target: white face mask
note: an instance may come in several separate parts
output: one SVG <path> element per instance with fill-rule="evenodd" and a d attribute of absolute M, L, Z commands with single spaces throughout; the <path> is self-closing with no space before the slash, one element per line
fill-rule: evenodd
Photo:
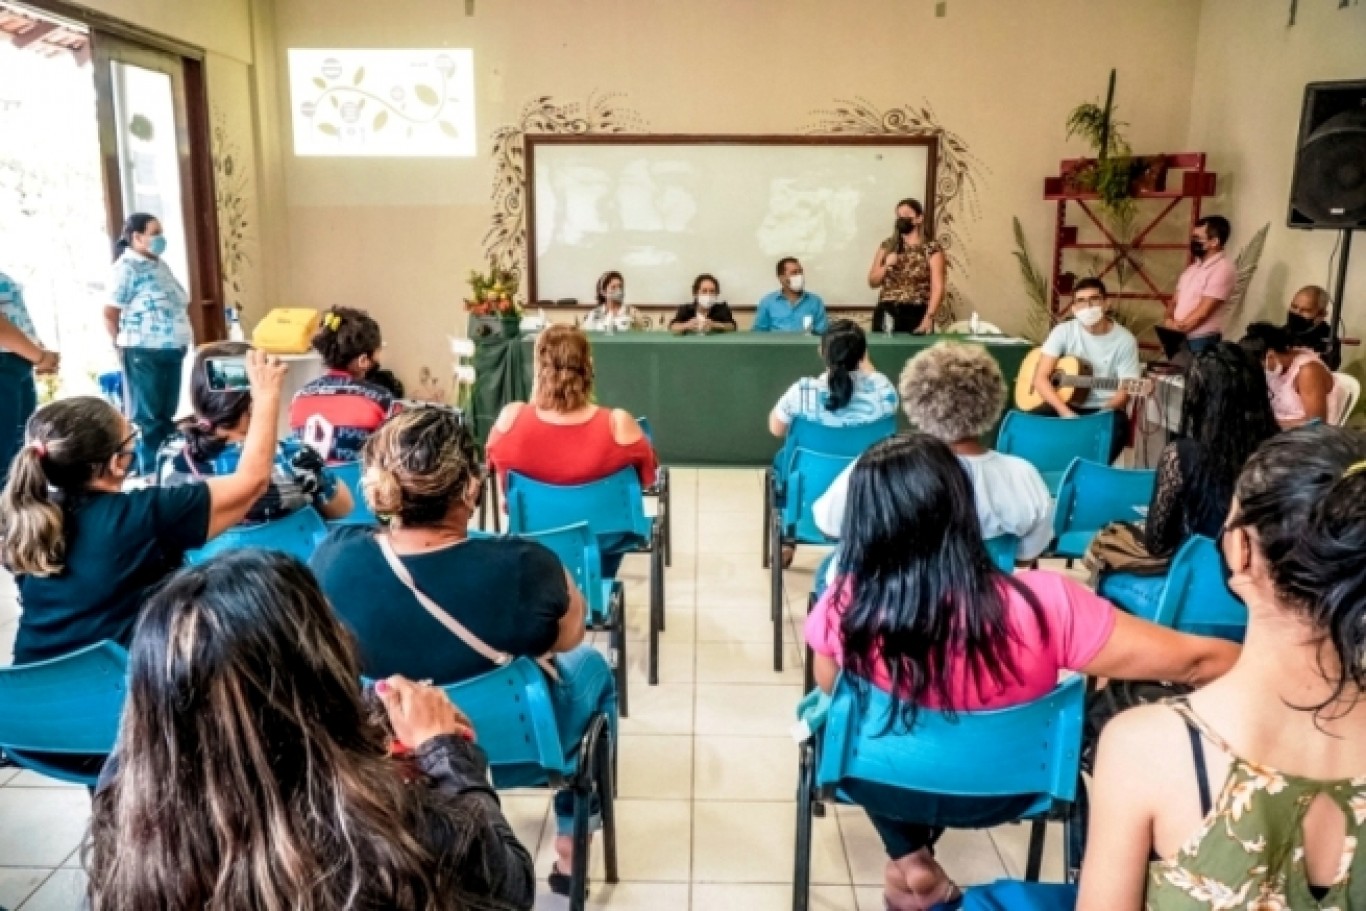
<path fill-rule="evenodd" d="M 715 303 L 715 295 L 707 293 L 704 293 L 697 296 L 697 303 L 700 307 L 709 308 Z"/>
<path fill-rule="evenodd" d="M 791 291 L 796 292 L 802 291 L 804 284 L 804 275 L 800 273 L 792 275 L 788 277 L 788 286 Z"/>
<path fill-rule="evenodd" d="M 1095 326 L 1101 322 L 1105 316 L 1105 311 L 1103 307 L 1099 306 L 1085 308 L 1076 310 L 1074 313 L 1075 318 L 1085 327 L 1090 328 Z"/>
<path fill-rule="evenodd" d="M 623 300 L 624 294 L 622 289 L 610 289 L 605 292 L 604 296 L 606 301 L 611 302 L 619 302 Z"/>

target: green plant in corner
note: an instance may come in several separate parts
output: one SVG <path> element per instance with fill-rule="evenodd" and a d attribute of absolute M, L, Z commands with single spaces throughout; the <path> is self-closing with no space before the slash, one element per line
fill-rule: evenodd
<path fill-rule="evenodd" d="M 1024 336 L 1036 344 L 1042 343 L 1056 322 L 1056 318 L 1052 311 L 1047 277 L 1032 260 L 1022 226 L 1017 216 L 1012 219 L 1016 247 L 1013 254 L 1017 262 L 1028 300 Z"/>
<path fill-rule="evenodd" d="M 1247 291 L 1258 267 L 1270 225 L 1266 223 L 1259 230 L 1238 253 L 1235 263 L 1237 272 L 1235 287 L 1229 301 L 1229 309 L 1226 320 L 1231 323 L 1236 320 L 1244 304 Z"/>
<path fill-rule="evenodd" d="M 1116 83 L 1116 71 L 1111 69 L 1104 106 L 1092 101 L 1082 103 L 1072 110 L 1067 119 L 1067 138 L 1079 137 L 1089 144 L 1096 157 L 1095 166 L 1078 172 L 1076 180 L 1080 188 L 1096 192 L 1106 210 L 1118 216 L 1133 208 L 1132 187 L 1140 165 L 1132 156 L 1130 147 L 1121 130 L 1129 125 L 1115 118 L 1114 98 Z"/>

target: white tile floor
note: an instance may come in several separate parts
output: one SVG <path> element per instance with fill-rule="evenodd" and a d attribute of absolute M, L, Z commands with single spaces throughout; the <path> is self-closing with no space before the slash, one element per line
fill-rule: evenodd
<path fill-rule="evenodd" d="M 667 631 L 661 639 L 660 685 L 650 688 L 643 677 L 647 568 L 643 558 L 629 557 L 625 567 L 632 642 L 631 717 L 622 723 L 619 819 L 620 885 L 603 885 L 597 856 L 590 905 L 620 911 L 671 909 L 777 911 L 791 907 L 796 749 L 788 734 L 801 688 L 800 623 L 821 550 L 801 549 L 786 582 L 788 657 L 783 675 L 772 672 L 767 572 L 760 567 L 761 472 L 673 470 L 674 556 L 667 578 Z M 90 810 L 85 792 L 27 773 L 0 770 L 0 907 L 36 911 L 78 909 L 84 883 L 78 851 Z M 881 911 L 882 846 L 859 809 L 841 808 L 815 825 L 812 908 Z M 1028 830 L 1015 825 L 985 832 L 950 832 L 940 844 L 939 857 L 960 883 L 980 882 L 1022 873 Z M 548 795 L 525 791 L 504 795 L 504 810 L 536 859 L 542 893 L 537 908 L 565 908 L 565 901 L 545 892 L 553 832 Z M 0 578 L 0 665 L 9 662 L 18 611 L 10 582 Z M 1046 879 L 1060 876 L 1059 832 L 1050 832 Z"/>

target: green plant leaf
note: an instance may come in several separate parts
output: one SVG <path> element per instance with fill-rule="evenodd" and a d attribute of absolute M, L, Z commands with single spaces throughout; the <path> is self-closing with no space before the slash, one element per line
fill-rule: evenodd
<path fill-rule="evenodd" d="M 372 124 L 372 130 L 376 132 L 380 131 L 386 124 L 388 120 L 388 111 L 382 110 L 376 114 Z"/>
<path fill-rule="evenodd" d="M 314 77 L 312 81 L 314 85 L 321 89 L 325 89 L 327 85 L 326 81 L 320 77 Z"/>
<path fill-rule="evenodd" d="M 458 138 L 459 133 L 455 125 L 447 121 L 443 120 L 438 123 L 444 133 L 452 138 Z"/>
<path fill-rule="evenodd" d="M 360 66 L 357 70 L 353 78 L 353 85 L 359 86 L 363 81 L 365 70 L 364 66 Z"/>
<path fill-rule="evenodd" d="M 338 136 L 339 134 L 338 128 L 334 125 L 329 123 L 322 123 L 317 126 L 319 131 L 326 135 L 334 136 Z"/>
<path fill-rule="evenodd" d="M 420 84 L 414 87 L 415 96 L 422 102 L 431 106 L 435 106 L 439 103 L 439 99 L 435 90 L 429 86 Z"/>

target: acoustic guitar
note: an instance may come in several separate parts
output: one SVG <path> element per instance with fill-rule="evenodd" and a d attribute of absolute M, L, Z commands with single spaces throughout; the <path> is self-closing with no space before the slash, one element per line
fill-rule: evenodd
<path fill-rule="evenodd" d="M 1107 392 L 1122 390 L 1134 396 L 1146 397 L 1152 393 L 1153 381 L 1147 378 L 1128 379 L 1095 377 L 1091 375 L 1090 365 L 1079 357 L 1065 356 L 1058 359 L 1050 380 L 1063 403 L 1069 406 L 1084 399 L 1091 389 Z M 1040 359 L 1044 356 L 1041 348 L 1034 348 L 1024 359 L 1015 384 L 1015 403 L 1018 410 L 1031 411 L 1048 403 L 1034 390 L 1033 383 Z"/>

